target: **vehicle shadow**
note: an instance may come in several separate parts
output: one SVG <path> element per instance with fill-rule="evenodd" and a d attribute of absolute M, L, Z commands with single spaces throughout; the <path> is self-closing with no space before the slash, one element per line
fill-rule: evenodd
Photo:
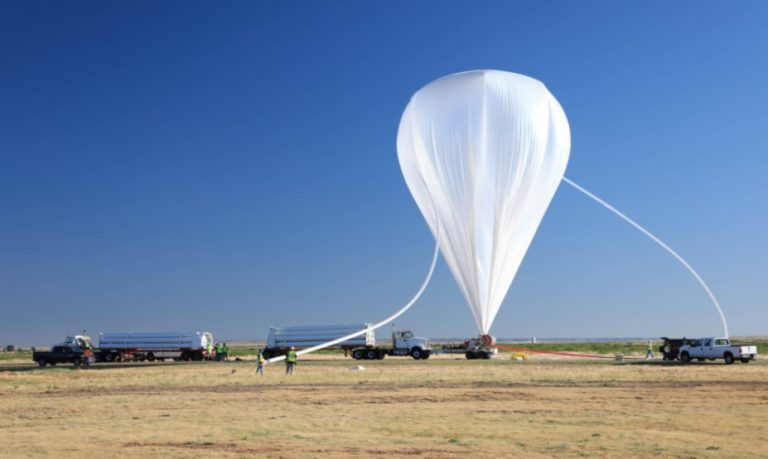
<path fill-rule="evenodd" d="M 721 360 L 699 362 L 699 361 L 684 362 L 676 360 L 675 361 L 659 360 L 646 360 L 630 361 L 625 364 L 632 365 L 662 366 L 678 367 L 717 365 L 724 365 L 725 363 Z"/>
<path fill-rule="evenodd" d="M 168 367 L 188 366 L 199 365 L 209 365 L 222 362 L 202 362 L 198 361 L 186 362 L 132 362 L 110 363 L 97 363 L 86 366 L 75 367 L 73 364 L 60 364 L 52 366 L 41 367 L 35 363 L 0 364 L 0 373 L 5 372 L 44 372 L 59 371 L 96 371 L 114 369 L 139 368 Z"/>

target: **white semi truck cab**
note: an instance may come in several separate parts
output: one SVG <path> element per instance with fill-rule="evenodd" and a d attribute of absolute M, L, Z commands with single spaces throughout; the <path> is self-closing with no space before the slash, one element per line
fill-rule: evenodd
<path fill-rule="evenodd" d="M 690 362 L 693 358 L 702 361 L 706 359 L 712 360 L 719 359 L 724 359 L 726 364 L 733 364 L 737 358 L 744 363 L 748 363 L 757 357 L 757 346 L 753 345 L 732 345 L 729 339 L 708 337 L 695 340 L 680 347 L 679 352 L 680 360 L 684 362 Z"/>
<path fill-rule="evenodd" d="M 354 359 L 380 360 L 388 356 L 409 356 L 416 360 L 427 360 L 433 352 L 429 338 L 419 337 L 415 337 L 412 331 L 405 329 L 392 331 L 391 342 L 390 346 L 374 346 L 359 347 L 352 350 L 351 354 Z"/>
<path fill-rule="evenodd" d="M 412 331 L 407 330 L 392 331 L 392 341 L 393 355 L 409 355 L 415 359 L 427 359 L 432 350 L 429 338 L 419 337 L 415 337 Z"/>

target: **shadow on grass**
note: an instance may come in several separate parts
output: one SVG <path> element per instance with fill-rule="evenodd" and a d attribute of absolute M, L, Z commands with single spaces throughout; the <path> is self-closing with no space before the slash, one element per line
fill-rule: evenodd
<path fill-rule="evenodd" d="M 71 364 L 58 364 L 54 366 L 41 367 L 35 363 L 21 363 L 13 365 L 0 365 L 0 373 L 5 372 L 27 372 L 66 371 L 95 371 L 115 369 L 138 368 L 156 368 L 179 367 L 222 364 L 222 362 L 124 362 L 122 363 L 96 363 L 89 366 L 76 367 Z M 236 363 L 239 364 L 248 362 L 224 362 L 228 364 Z"/>

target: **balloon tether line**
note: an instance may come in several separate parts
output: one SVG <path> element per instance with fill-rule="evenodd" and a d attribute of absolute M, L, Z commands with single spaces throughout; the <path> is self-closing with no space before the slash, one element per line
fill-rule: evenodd
<path fill-rule="evenodd" d="M 330 341 L 295 352 L 298 356 L 310 353 L 339 344 L 343 342 L 357 337 L 386 325 L 398 318 L 414 305 L 422 295 L 431 281 L 439 257 L 440 247 L 440 241 L 439 234 L 440 231 L 439 218 L 435 233 L 435 247 L 430 266 L 426 276 L 420 287 L 414 296 L 402 307 L 395 313 L 383 320 L 360 331 L 340 337 Z M 285 360 L 286 355 L 280 355 L 267 360 L 267 364 Z M 437 212 L 434 201 L 430 199 L 433 209 Z"/>
<path fill-rule="evenodd" d="M 406 303 L 403 307 L 392 315 L 381 321 L 360 331 L 335 339 L 331 341 L 301 350 L 295 354 L 302 355 L 335 345 L 362 335 L 366 333 L 370 330 L 374 330 L 383 326 L 393 321 L 408 310 L 422 295 L 429 283 L 434 272 L 438 258 L 439 252 L 439 239 L 436 238 L 435 248 L 430 267 L 426 276 L 419 289 L 410 301 Z M 285 359 L 285 355 L 281 355 L 267 360 L 268 363 L 278 362 Z"/>
<path fill-rule="evenodd" d="M 683 265 L 698 282 L 712 301 L 719 314 L 722 324 L 725 338 L 729 337 L 727 322 L 725 316 L 719 303 L 715 296 L 709 287 L 700 276 L 686 260 L 665 243 L 649 231 L 635 221 L 592 193 L 568 178 L 563 176 L 562 180 L 569 185 L 584 194 L 627 222 L 659 245 Z"/>

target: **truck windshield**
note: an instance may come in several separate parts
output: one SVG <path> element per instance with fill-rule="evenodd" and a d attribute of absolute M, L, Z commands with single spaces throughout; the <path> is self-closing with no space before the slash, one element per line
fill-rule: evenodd
<path fill-rule="evenodd" d="M 404 331 L 402 332 L 402 336 L 404 339 L 408 339 L 413 337 L 413 333 L 410 331 Z"/>

